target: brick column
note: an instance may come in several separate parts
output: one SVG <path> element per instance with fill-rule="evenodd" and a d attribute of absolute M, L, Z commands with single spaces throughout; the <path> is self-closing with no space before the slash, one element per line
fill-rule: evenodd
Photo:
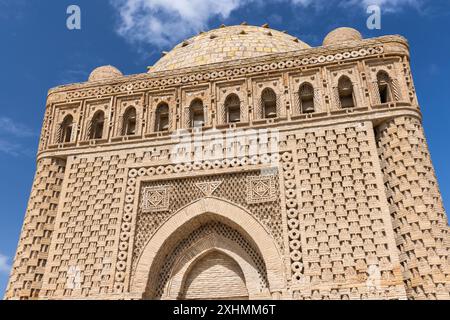
<path fill-rule="evenodd" d="M 400 254 L 400 261 L 408 298 L 413 299 L 450 299 L 450 274 L 448 236 L 449 232 L 448 224 L 432 163 L 421 123 L 418 119 L 409 117 L 397 117 L 379 126 L 376 130 L 376 137 L 378 150 L 385 183 L 386 191 L 397 244 Z"/>
<path fill-rule="evenodd" d="M 5 299 L 37 299 L 42 285 L 42 280 L 44 273 L 45 266 L 47 262 L 49 248 L 55 220 L 61 187 L 64 178 L 65 166 L 65 160 L 53 158 L 45 158 L 38 161 L 37 168 L 22 230 L 15 259 L 14 261 L 10 279 L 5 295 Z"/>

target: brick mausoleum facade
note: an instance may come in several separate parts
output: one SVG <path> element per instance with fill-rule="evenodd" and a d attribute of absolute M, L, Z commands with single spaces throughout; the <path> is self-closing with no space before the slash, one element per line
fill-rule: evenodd
<path fill-rule="evenodd" d="M 337 28 L 326 37 L 321 47 L 312 48 L 293 36 L 269 28 L 242 24 L 204 32 L 176 46 L 144 74 L 126 76 L 110 65 L 93 70 L 88 82 L 52 88 L 48 96 L 37 161 L 36 174 L 5 299 L 450 299 L 449 228 L 425 136 L 410 68 L 408 43 L 398 35 L 363 40 L 359 32 L 349 28 Z"/>

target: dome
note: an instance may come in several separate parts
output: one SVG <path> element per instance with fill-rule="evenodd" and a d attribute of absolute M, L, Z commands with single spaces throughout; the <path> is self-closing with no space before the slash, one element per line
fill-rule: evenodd
<path fill-rule="evenodd" d="M 109 65 L 105 66 L 102 66 L 97 68 L 92 71 L 89 77 L 89 81 L 95 81 L 112 79 L 123 76 L 123 75 L 118 69 L 113 66 Z"/>
<path fill-rule="evenodd" d="M 325 38 L 323 42 L 323 46 L 327 46 L 339 44 L 344 42 L 353 41 L 359 41 L 363 39 L 361 33 L 355 29 L 346 27 L 342 27 L 334 30 L 329 33 Z"/>
<path fill-rule="evenodd" d="M 309 45 L 288 34 L 265 27 L 240 25 L 236 26 L 223 27 L 199 34 L 177 45 L 154 65 L 149 72 L 154 72 L 191 67 L 247 58 L 258 57 L 270 54 L 299 50 L 309 48 Z"/>

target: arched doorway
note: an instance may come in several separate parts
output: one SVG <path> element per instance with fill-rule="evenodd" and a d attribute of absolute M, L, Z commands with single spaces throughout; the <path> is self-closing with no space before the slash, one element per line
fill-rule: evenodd
<path fill-rule="evenodd" d="M 187 300 L 193 300 L 198 299 L 202 300 L 217 299 L 223 300 L 228 299 L 238 300 L 236 299 L 248 300 L 248 292 L 245 277 L 240 267 L 237 262 L 227 255 L 219 251 L 212 251 L 204 256 L 196 262 L 187 275 L 182 291 L 180 295 L 180 299 Z"/>
<path fill-rule="evenodd" d="M 166 222 L 148 242 L 138 260 L 130 288 L 130 294 L 141 295 L 145 299 L 262 299 L 270 298 L 273 291 L 282 292 L 285 287 L 285 280 L 283 260 L 275 241 L 265 228 L 247 211 L 241 207 L 226 200 L 210 197 L 195 201 L 179 211 Z M 221 287 L 217 287 L 218 273 L 222 276 Z M 223 283 L 227 283 L 231 286 L 225 291 Z"/>
<path fill-rule="evenodd" d="M 261 297 L 268 294 L 268 284 L 266 267 L 258 249 L 237 230 L 219 221 L 212 215 L 202 217 L 201 222 L 197 219 L 197 227 L 190 232 L 178 234 L 179 240 L 174 246 L 166 247 L 162 251 L 163 260 L 161 265 L 155 268 L 158 272 L 158 276 L 148 282 L 144 298 L 149 299 L 201 299 L 219 299 L 219 293 L 210 292 L 216 280 L 214 270 L 222 270 L 228 269 L 228 274 L 230 282 L 230 291 L 224 291 L 220 299 L 230 299 L 248 297 Z M 242 294 L 242 289 L 240 295 L 230 294 L 238 283 L 244 285 L 246 294 Z M 194 276 L 208 264 L 213 270 L 203 270 L 200 283 Z M 189 288 L 195 288 L 196 295 L 185 297 L 184 295 Z M 221 260 L 208 259 L 214 254 L 220 253 Z M 222 289 L 227 287 L 226 283 L 222 283 Z M 190 281 L 194 281 L 195 287 L 193 287 Z M 203 289 L 199 286 L 204 283 Z M 220 265 L 220 261 L 226 264 Z M 242 281 L 237 280 L 240 276 Z"/>

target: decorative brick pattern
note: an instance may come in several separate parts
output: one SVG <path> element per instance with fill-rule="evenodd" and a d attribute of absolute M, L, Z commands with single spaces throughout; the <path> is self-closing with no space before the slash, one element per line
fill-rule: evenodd
<path fill-rule="evenodd" d="M 449 237 L 449 229 L 427 145 L 420 121 L 416 118 L 400 117 L 389 121 L 377 128 L 377 141 L 380 160 L 385 178 L 386 192 L 393 224 L 402 267 L 402 272 L 408 296 L 412 299 L 450 299 L 450 261 L 448 241 Z"/>
<path fill-rule="evenodd" d="M 40 139 L 36 174 L 5 299 L 131 299 L 154 298 L 168 299 L 204 297 L 209 293 L 201 292 L 202 282 L 211 292 L 211 297 L 219 297 L 224 292 L 207 287 L 204 280 L 220 272 L 231 296 L 257 299 L 450 299 L 449 228 L 422 127 L 420 113 L 410 67 L 408 43 L 400 36 L 387 36 L 364 40 L 357 30 L 345 28 L 332 31 L 322 47 L 311 48 L 294 37 L 267 28 L 235 26 L 203 33 L 178 46 L 145 74 L 126 76 L 110 65 L 93 70 L 88 83 L 64 86 L 50 90 Z M 190 105 L 195 99 L 203 105 L 205 127 L 193 129 Z M 99 112 L 104 113 L 101 138 L 91 139 L 92 120 Z M 157 111 L 161 103 L 167 106 L 161 118 Z M 211 273 L 199 271 L 198 266 L 211 266 Z M 199 283 L 194 280 L 189 270 L 197 272 Z M 237 122 L 229 121 L 229 109 Z M 265 129 L 269 135 L 257 135 Z M 384 81 L 377 81 L 381 71 Z"/>
<path fill-rule="evenodd" d="M 220 186 L 223 182 L 223 180 L 219 181 L 204 182 L 196 183 L 195 186 L 202 192 L 204 196 L 212 196 L 214 193 Z"/>
<path fill-rule="evenodd" d="M 222 253 L 216 252 L 212 252 L 200 260 L 193 268 L 188 275 L 185 287 L 180 298 L 189 300 L 198 299 L 219 299 L 223 298 L 230 299 L 248 299 L 248 293 L 245 282 L 245 278 L 239 266 L 233 259 Z"/>
<path fill-rule="evenodd" d="M 216 182 L 217 176 L 212 177 L 208 176 L 196 177 L 172 180 L 170 186 L 173 191 L 170 197 L 168 210 L 164 212 L 155 212 L 150 215 L 144 214 L 139 214 L 137 218 L 137 225 L 134 242 L 133 261 L 134 266 L 145 245 L 158 228 L 173 215 L 176 211 L 192 202 L 205 196 L 203 192 L 195 186 L 201 184 L 205 185 Z M 217 197 L 230 200 L 237 204 L 247 208 L 256 218 L 264 224 L 282 248 L 282 225 L 281 212 L 278 197 L 273 200 L 269 203 L 247 203 L 245 184 L 242 183 L 246 178 L 251 177 L 255 178 L 255 171 L 249 171 L 245 173 L 229 173 L 220 176 L 222 182 L 214 194 Z M 146 184 L 143 188 L 155 188 L 161 181 L 154 181 Z M 270 180 L 273 185 L 273 190 L 278 190 L 278 182 L 271 175 Z M 143 213 L 143 208 L 140 209 Z"/>
<path fill-rule="evenodd" d="M 276 176 L 270 175 L 272 176 L 253 176 L 247 177 L 247 203 L 251 204 L 255 204 L 276 201 L 278 197 L 278 191 L 276 188 Z"/>
<path fill-rule="evenodd" d="M 50 249 L 49 262 L 47 266 L 41 297 L 51 298 L 56 297 L 85 297 L 95 294 L 106 294 L 112 291 L 112 285 L 116 255 L 118 225 L 121 214 L 122 193 L 124 189 L 125 165 L 128 159 L 127 155 L 117 156 L 78 157 L 69 159 L 64 184 L 64 190 L 60 201 L 61 205 L 55 223 L 56 229 Z M 81 286 L 66 286 L 72 276 L 70 270 L 78 270 L 81 282 Z"/>
<path fill-rule="evenodd" d="M 55 229 L 55 220 L 66 167 L 65 160 L 47 158 L 38 161 L 36 175 L 34 181 L 20 238 L 16 256 L 11 273 L 11 279 L 5 295 L 5 299 L 35 299 L 39 297 L 42 288 L 46 265 L 49 263 L 49 259 L 51 239 Z"/>
<path fill-rule="evenodd" d="M 286 153 L 282 155 L 283 166 L 286 189 L 285 193 L 288 219 L 289 241 L 293 285 L 301 296 L 312 296 L 317 289 L 321 294 L 335 290 L 340 296 L 349 295 L 352 287 L 360 294 L 369 294 L 372 298 L 384 296 L 390 298 L 399 298 L 403 297 L 398 261 L 392 251 L 395 246 L 394 239 L 389 237 L 385 220 L 387 211 L 382 201 L 382 191 L 378 188 L 377 175 L 374 164 L 377 160 L 369 125 L 362 123 L 355 126 L 345 126 L 302 132 L 295 135 L 296 155 Z M 380 279 L 376 291 L 370 292 L 367 284 L 371 268 L 379 271 Z M 348 286 L 348 291 L 338 288 L 343 285 Z"/>
<path fill-rule="evenodd" d="M 158 186 L 156 187 L 147 187 L 143 189 L 142 194 L 141 208 L 144 213 L 151 212 L 166 211 L 169 209 L 170 187 L 166 186 Z"/>
<path fill-rule="evenodd" d="M 202 225 L 199 229 L 195 230 L 185 238 L 180 240 L 177 246 L 171 250 L 171 254 L 166 258 L 166 262 L 161 269 L 159 280 L 157 287 L 157 294 L 156 298 L 160 298 L 163 296 L 167 281 L 168 281 L 174 264 L 182 255 L 184 250 L 191 246 L 200 239 L 208 235 L 214 234 L 216 233 L 235 242 L 247 252 L 253 261 L 258 270 L 260 281 L 259 285 L 261 291 L 268 287 L 267 276 L 264 263 L 257 250 L 236 231 L 226 225 L 219 223 L 210 223 Z"/>

